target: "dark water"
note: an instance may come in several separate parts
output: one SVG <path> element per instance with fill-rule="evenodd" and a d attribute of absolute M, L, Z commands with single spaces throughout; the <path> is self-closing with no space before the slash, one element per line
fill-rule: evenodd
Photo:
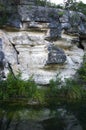
<path fill-rule="evenodd" d="M 43 108 L 42 106 L 42 108 L 35 106 L 32 107 L 27 105 L 25 106 L 17 104 L 19 105 L 17 105 L 4 103 L 3 105 L 1 102 L 0 107 L 0 130 L 86 130 L 86 105 L 84 101 L 84 103 L 80 102 L 81 103 L 75 103 L 70 104 L 70 103 L 62 105 L 62 106 Z"/>

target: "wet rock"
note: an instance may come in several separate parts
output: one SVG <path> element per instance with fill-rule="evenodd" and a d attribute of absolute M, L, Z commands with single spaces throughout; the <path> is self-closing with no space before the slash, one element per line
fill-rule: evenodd
<path fill-rule="evenodd" d="M 27 129 L 34 130 L 44 130 L 42 125 L 39 123 L 35 121 L 33 121 L 27 120 L 29 121 L 25 120 L 22 120 L 17 122 L 13 121 L 15 122 L 12 121 L 10 125 L 10 128 L 7 130 L 15 130 L 13 129 L 21 130 L 19 129 L 24 130 L 29 130 Z"/>
<path fill-rule="evenodd" d="M 82 130 L 82 128 L 80 124 L 79 123 L 79 122 L 74 115 L 66 115 L 64 118 L 64 120 L 66 127 L 64 130 Z"/>
<path fill-rule="evenodd" d="M 68 112 L 67 111 L 67 110 L 60 108 L 56 110 L 59 112 L 59 118 L 60 118 L 63 120 L 64 124 L 64 130 L 82 130 L 82 127 L 79 123 L 78 119 L 72 114 Z"/>

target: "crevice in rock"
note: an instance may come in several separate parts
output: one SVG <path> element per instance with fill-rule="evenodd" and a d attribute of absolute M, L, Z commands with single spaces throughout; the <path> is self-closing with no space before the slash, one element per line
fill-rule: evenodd
<path fill-rule="evenodd" d="M 8 67 L 10 72 L 13 76 L 16 80 L 16 77 L 11 66 L 11 63 L 7 62 L 8 63 Z"/>
<path fill-rule="evenodd" d="M 84 50 L 85 49 L 83 45 L 82 44 L 83 39 L 81 38 L 79 38 L 79 46 L 78 47 Z"/>
<path fill-rule="evenodd" d="M 11 40 L 9 40 L 14 49 L 16 53 L 16 56 L 17 64 L 21 64 L 19 62 L 18 56 L 19 54 L 19 52 L 16 48 L 14 44 L 14 43 L 11 42 Z"/>
<path fill-rule="evenodd" d="M 81 43 L 83 42 L 80 42 L 78 47 L 84 50 L 84 47 Z"/>
<path fill-rule="evenodd" d="M 19 53 L 19 52 L 16 48 L 14 44 L 12 42 L 12 45 L 16 53 L 17 64 L 20 64 L 19 61 L 18 57 Z"/>

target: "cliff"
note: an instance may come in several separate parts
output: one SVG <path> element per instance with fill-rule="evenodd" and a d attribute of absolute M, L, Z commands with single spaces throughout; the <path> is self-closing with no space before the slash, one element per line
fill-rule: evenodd
<path fill-rule="evenodd" d="M 83 14 L 70 11 L 70 18 L 67 10 L 63 10 L 54 8 L 43 7 L 39 6 L 35 6 L 35 5 L 34 1 L 21 0 L 19 1 L 12 1 L 4 0 L 4 2 L 0 0 L 0 1 L 3 5 L 3 9 L 1 9 L 0 14 L 2 17 L 0 19 L 2 22 L 0 32 L 0 74 L 2 78 L 5 78 L 9 72 L 10 71 L 15 75 L 19 72 L 23 73 L 22 74 L 22 79 L 27 79 L 32 76 L 33 76 L 34 80 L 39 84 L 48 84 L 51 79 L 55 79 L 57 74 L 59 73 L 59 75 L 62 79 L 72 77 L 75 75 L 76 71 L 81 65 L 83 61 L 84 50 L 85 46 L 86 24 L 86 18 Z M 5 13 L 6 15 L 6 19 L 3 18 Z M 8 2 L 7 6 L 6 7 L 6 2 Z"/>

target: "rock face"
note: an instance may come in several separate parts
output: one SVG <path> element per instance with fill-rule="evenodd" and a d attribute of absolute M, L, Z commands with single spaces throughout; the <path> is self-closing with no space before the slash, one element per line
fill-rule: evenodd
<path fill-rule="evenodd" d="M 82 49 L 78 48 L 79 44 L 79 37 L 75 35 L 73 36 L 68 34 L 73 34 L 73 31 L 70 31 L 71 27 L 71 25 L 68 20 L 68 15 L 67 17 L 66 10 L 64 15 L 60 16 L 60 13 L 63 11 L 58 9 L 36 6 L 35 5 L 34 1 L 29 1 L 25 0 L 24 2 L 23 0 L 18 3 L 16 0 L 17 4 L 8 2 L 11 8 L 6 7 L 9 15 L 9 11 L 10 13 L 10 17 L 8 16 L 8 18 L 2 26 L 4 28 L 0 30 L 0 41 L 1 45 L 0 56 L 2 60 L 0 62 L 1 70 L 5 75 L 6 77 L 9 72 L 9 71 L 11 67 L 12 74 L 13 72 L 15 75 L 19 72 L 23 73 L 22 74 L 22 79 L 27 79 L 32 76 L 36 82 L 36 83 L 41 84 L 48 84 L 51 79 L 55 79 L 56 76 L 59 72 L 62 79 L 72 77 L 76 72 L 76 71 L 80 66 L 83 61 L 83 58 L 84 52 Z M 80 18 L 82 17 L 80 14 Z M 63 29 L 65 33 L 63 33 Z M 15 9 L 13 8 L 16 7 Z"/>
<path fill-rule="evenodd" d="M 4 78 L 5 77 L 4 73 L 5 63 L 5 55 L 2 48 L 2 39 L 0 39 L 0 78 Z"/>
<path fill-rule="evenodd" d="M 24 31 L 22 32 L 10 32 L 2 33 L 1 37 L 3 38 L 3 48 L 4 50 L 6 61 L 8 61 L 10 64 L 15 74 L 19 71 L 22 72 L 22 78 L 26 79 L 33 75 L 34 78 L 37 83 L 44 84 L 49 83 L 49 80 L 53 78 L 56 74 L 55 69 L 52 73 L 52 69 L 51 71 L 46 70 L 46 66 L 51 66 L 48 64 L 59 64 L 59 61 L 62 65 L 66 60 L 66 57 L 65 53 L 60 49 L 59 49 L 53 45 L 49 42 L 44 40 L 42 34 L 33 33 L 33 31 L 30 35 L 28 32 Z M 65 58 L 65 59 L 62 59 L 61 56 L 64 56 Z M 52 60 L 50 57 L 51 54 Z M 4 41 L 5 38 L 6 41 Z M 3 37 L 4 35 L 4 39 Z"/>
<path fill-rule="evenodd" d="M 64 63 L 66 60 L 66 56 L 64 52 L 63 53 L 63 49 L 62 51 L 61 49 L 56 47 L 52 45 L 48 47 L 48 51 L 49 51 L 47 64 L 64 64 Z"/>
<path fill-rule="evenodd" d="M 5 67 L 4 71 L 6 76 L 9 71 L 8 64 L 9 63 L 15 75 L 19 72 L 22 72 L 22 77 L 23 79 L 27 79 L 32 76 L 38 84 L 48 84 L 51 79 L 55 79 L 56 76 L 60 71 L 61 79 L 68 78 L 74 75 L 76 71 L 75 69 L 78 69 L 80 66 L 83 60 L 84 51 L 71 43 L 71 37 L 64 36 L 63 37 L 57 41 L 53 42 L 53 45 L 52 43 L 45 40 L 44 39 L 44 35 L 43 33 L 35 32 L 30 32 L 24 31 L 16 32 L 0 31 L 0 37 L 2 38 L 3 44 L 3 50 L 5 57 L 6 62 L 7 60 L 7 67 Z M 65 37 L 67 38 L 65 39 L 64 37 Z"/>

